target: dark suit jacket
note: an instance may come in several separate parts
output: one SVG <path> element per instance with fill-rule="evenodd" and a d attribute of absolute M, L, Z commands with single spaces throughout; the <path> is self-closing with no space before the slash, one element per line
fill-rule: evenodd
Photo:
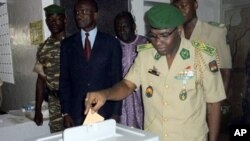
<path fill-rule="evenodd" d="M 61 53 L 59 91 L 59 95 L 61 103 L 62 109 L 62 113 L 68 113 L 72 117 L 74 121 L 80 118 L 82 120 L 85 118 L 84 113 L 85 108 L 84 105 L 84 101 L 87 92 L 100 90 L 110 87 L 122 79 L 122 52 L 119 41 L 112 36 L 102 32 L 98 31 L 96 37 L 91 53 L 89 62 L 86 62 L 84 51 L 81 38 L 81 33 L 79 32 L 65 39 L 61 43 Z M 121 101 L 117 102 L 109 101 L 97 112 L 106 118 L 110 118 L 113 114 L 117 115 L 121 115 Z"/>

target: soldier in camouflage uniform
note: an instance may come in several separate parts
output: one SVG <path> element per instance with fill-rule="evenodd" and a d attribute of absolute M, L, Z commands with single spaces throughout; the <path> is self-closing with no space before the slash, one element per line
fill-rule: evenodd
<path fill-rule="evenodd" d="M 38 76 L 36 86 L 36 100 L 35 115 L 34 120 L 37 125 L 42 125 L 43 121 L 43 116 L 41 110 L 41 106 L 45 96 L 48 95 L 48 104 L 50 124 L 50 129 L 52 133 L 64 130 L 63 129 L 63 122 L 61 114 L 61 109 L 60 102 L 58 96 L 59 79 L 60 69 L 60 42 L 65 36 L 65 10 L 61 7 L 54 4 L 44 8 L 46 17 L 46 23 L 51 33 L 51 35 L 44 43 L 39 46 L 37 53 L 37 61 L 34 68 L 34 72 L 38 72 Z"/>

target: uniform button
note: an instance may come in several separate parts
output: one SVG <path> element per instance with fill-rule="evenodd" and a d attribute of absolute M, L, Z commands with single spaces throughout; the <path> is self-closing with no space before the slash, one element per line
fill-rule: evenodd
<path fill-rule="evenodd" d="M 169 104 L 166 102 L 164 102 L 164 105 L 167 106 Z"/>
<path fill-rule="evenodd" d="M 90 86 L 90 83 L 88 83 L 87 86 Z"/>
<path fill-rule="evenodd" d="M 170 86 L 166 85 L 165 87 L 168 88 Z"/>
<path fill-rule="evenodd" d="M 167 137 L 168 135 L 166 132 L 164 136 Z"/>

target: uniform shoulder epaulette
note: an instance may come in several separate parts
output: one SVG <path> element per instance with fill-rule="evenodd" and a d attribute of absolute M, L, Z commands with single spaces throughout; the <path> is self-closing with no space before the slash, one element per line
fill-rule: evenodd
<path fill-rule="evenodd" d="M 192 40 L 191 42 L 194 47 L 207 54 L 211 56 L 214 56 L 216 53 L 216 48 L 212 46 L 201 41 L 196 40 Z"/>
<path fill-rule="evenodd" d="M 210 21 L 207 23 L 213 26 L 215 26 L 221 28 L 225 28 L 226 27 L 225 24 L 219 23 L 212 21 Z"/>
<path fill-rule="evenodd" d="M 150 43 L 146 43 L 148 44 L 143 44 L 137 45 L 137 52 L 138 52 L 152 48 L 153 48 L 153 45 Z"/>

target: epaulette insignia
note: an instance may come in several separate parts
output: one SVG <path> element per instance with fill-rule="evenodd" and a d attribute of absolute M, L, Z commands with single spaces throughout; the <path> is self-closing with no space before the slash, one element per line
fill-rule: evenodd
<path fill-rule="evenodd" d="M 215 22 L 211 21 L 207 23 L 210 24 L 210 25 L 222 28 L 226 27 L 225 26 L 225 24 Z"/>
<path fill-rule="evenodd" d="M 143 44 L 137 45 L 137 52 L 138 52 L 152 48 L 153 48 L 153 45 L 149 43 L 145 44 Z"/>
<path fill-rule="evenodd" d="M 201 50 L 203 52 L 211 56 L 214 56 L 216 53 L 216 48 L 215 48 L 208 44 L 206 44 L 203 42 L 195 40 L 196 41 L 191 41 L 192 45 L 196 48 Z"/>

